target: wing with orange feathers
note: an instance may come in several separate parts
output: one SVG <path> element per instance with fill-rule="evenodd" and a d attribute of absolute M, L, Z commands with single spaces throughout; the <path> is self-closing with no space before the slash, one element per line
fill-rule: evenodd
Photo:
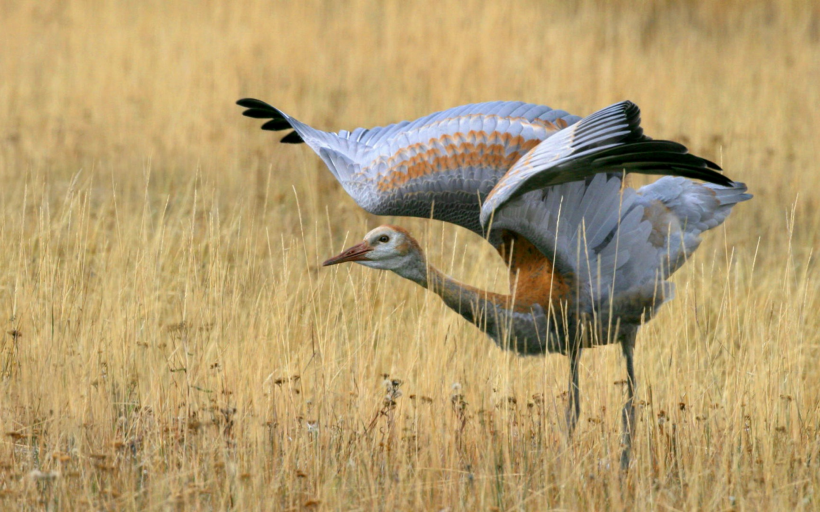
<path fill-rule="evenodd" d="M 270 119 L 262 128 L 272 130 L 294 129 L 281 141 L 289 143 L 304 142 L 318 154 L 351 197 L 363 208 L 373 214 L 432 218 L 453 223 L 483 235 L 479 219 L 481 202 L 500 179 L 521 157 L 545 139 L 578 121 L 579 117 L 543 106 L 518 102 L 494 102 L 465 105 L 429 115 L 413 121 L 405 121 L 389 126 L 332 133 L 315 129 L 258 100 L 244 99 L 236 102 L 247 109 L 243 114 L 255 118 Z"/>

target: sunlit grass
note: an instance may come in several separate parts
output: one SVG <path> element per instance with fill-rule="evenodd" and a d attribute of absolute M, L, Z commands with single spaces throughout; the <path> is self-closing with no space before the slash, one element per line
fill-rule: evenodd
<path fill-rule="evenodd" d="M 346 3 L 72 3 L 0 3 L 0 236 L 0 306 L 5 312 L 0 349 L 0 508 L 201 509 L 473 510 L 546 509 L 816 509 L 820 405 L 818 278 L 813 252 L 820 229 L 820 195 L 814 187 L 820 153 L 820 10 L 810 2 L 616 4 Z M 433 221 L 376 218 L 361 212 L 307 147 L 280 146 L 232 103 L 243 96 L 257 96 L 318 127 L 332 130 L 383 124 L 468 102 L 509 98 L 541 103 L 582 115 L 624 98 L 640 104 L 647 134 L 682 141 L 747 184 L 756 199 L 738 206 L 726 224 L 707 234 L 700 250 L 675 277 L 677 296 L 639 335 L 636 358 L 639 381 L 635 464 L 625 477 L 617 470 L 624 370 L 617 347 L 586 350 L 581 366 L 582 414 L 576 435 L 568 441 L 563 420 L 569 366 L 562 356 L 524 358 L 503 352 L 429 293 L 393 275 L 353 266 L 322 269 L 320 263 L 386 220 L 412 230 L 438 267 L 473 285 L 504 292 L 508 280 L 499 258 L 479 237 Z"/>

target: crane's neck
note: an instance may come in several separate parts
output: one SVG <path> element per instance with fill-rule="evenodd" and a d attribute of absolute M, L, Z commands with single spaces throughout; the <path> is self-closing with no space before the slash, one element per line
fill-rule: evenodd
<path fill-rule="evenodd" d="M 462 283 L 445 274 L 433 266 L 428 266 L 426 284 L 421 284 L 440 296 L 447 306 L 459 313 L 475 324 L 480 317 L 478 313 L 485 312 L 490 308 L 495 309 L 499 308 L 503 310 L 512 309 L 512 305 L 509 296 L 482 290 Z"/>
<path fill-rule="evenodd" d="M 565 347 L 561 343 L 561 338 L 555 335 L 556 324 L 549 322 L 542 306 L 536 303 L 531 305 L 513 304 L 510 296 L 481 290 L 462 283 L 448 276 L 433 266 L 428 265 L 420 248 L 416 247 L 414 253 L 393 271 L 401 276 L 414 282 L 440 296 L 446 305 L 483 331 L 501 347 L 525 354 L 540 354 L 546 352 L 564 352 Z"/>
<path fill-rule="evenodd" d="M 489 328 L 491 324 L 495 324 L 498 316 L 512 313 L 516 309 L 511 305 L 510 296 L 484 291 L 462 283 L 447 275 L 432 265 L 428 265 L 423 255 L 419 254 L 411 263 L 393 271 L 399 275 L 416 283 L 440 296 L 448 307 L 457 312 L 469 321 L 483 328 Z"/>
<path fill-rule="evenodd" d="M 462 283 L 445 274 L 427 262 L 420 248 L 398 268 L 393 268 L 394 272 L 439 295 L 446 305 L 483 331 L 501 347 L 525 354 L 538 354 L 546 352 L 566 353 L 569 347 L 568 340 L 574 341 L 579 333 L 577 314 L 570 314 L 571 303 L 549 301 L 545 304 L 540 302 L 513 301 L 509 295 L 488 292 Z M 601 310 L 595 319 L 597 325 L 605 326 L 613 325 L 606 310 Z M 598 339 L 609 339 L 608 334 L 599 334 Z M 620 314 L 618 322 L 631 319 Z M 549 317 L 545 308 L 550 308 Z"/>
<path fill-rule="evenodd" d="M 558 338 L 550 334 L 550 326 L 542 307 L 536 304 L 530 307 L 512 303 L 510 296 L 481 290 L 462 283 L 448 276 L 433 266 L 425 265 L 422 269 L 418 268 L 411 273 L 399 273 L 404 277 L 408 278 L 439 295 L 447 306 L 478 327 L 503 348 L 526 354 L 540 354 L 546 352 L 562 352 L 563 348 L 560 344 Z"/>

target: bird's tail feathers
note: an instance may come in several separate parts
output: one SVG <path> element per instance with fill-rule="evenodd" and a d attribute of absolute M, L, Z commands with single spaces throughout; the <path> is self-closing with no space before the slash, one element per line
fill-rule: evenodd
<path fill-rule="evenodd" d="M 746 192 L 748 189 L 745 183 L 739 182 L 732 182 L 730 186 L 723 186 L 707 183 L 702 185 L 713 190 L 717 199 L 719 200 L 721 206 L 729 206 L 752 199 L 753 195 Z"/>

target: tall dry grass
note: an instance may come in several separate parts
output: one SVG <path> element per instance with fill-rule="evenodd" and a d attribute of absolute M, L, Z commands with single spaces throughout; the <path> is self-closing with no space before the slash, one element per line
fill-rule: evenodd
<path fill-rule="evenodd" d="M 820 8 L 810 2 L 511 3 L 249 2 L 20 2 L 0 1 L 0 306 L 3 320 L 0 356 L 0 508 L 149 510 L 164 509 L 508 510 L 515 509 L 817 509 L 820 457 L 820 279 L 813 254 L 820 228 L 820 194 L 815 187 L 820 153 Z M 361 212 L 307 148 L 276 145 L 276 138 L 240 115 L 234 100 L 257 95 L 316 126 L 333 130 L 388 123 L 471 101 L 522 99 L 585 114 L 626 97 L 641 105 L 648 134 L 684 141 L 697 153 L 716 160 L 755 194 L 754 202 L 740 205 L 675 278 L 679 296 L 638 335 L 639 408 L 634 467 L 623 477 L 617 469 L 622 363 L 616 347 L 587 351 L 582 362 L 582 418 L 575 436 L 568 442 L 562 425 L 568 362 L 562 357 L 524 358 L 504 353 L 430 295 L 397 277 L 353 266 L 323 270 L 318 263 L 382 221 Z M 480 239 L 455 228 L 421 220 L 390 219 L 416 232 L 437 264 L 474 285 L 501 291 L 506 280 L 501 262 Z"/>

